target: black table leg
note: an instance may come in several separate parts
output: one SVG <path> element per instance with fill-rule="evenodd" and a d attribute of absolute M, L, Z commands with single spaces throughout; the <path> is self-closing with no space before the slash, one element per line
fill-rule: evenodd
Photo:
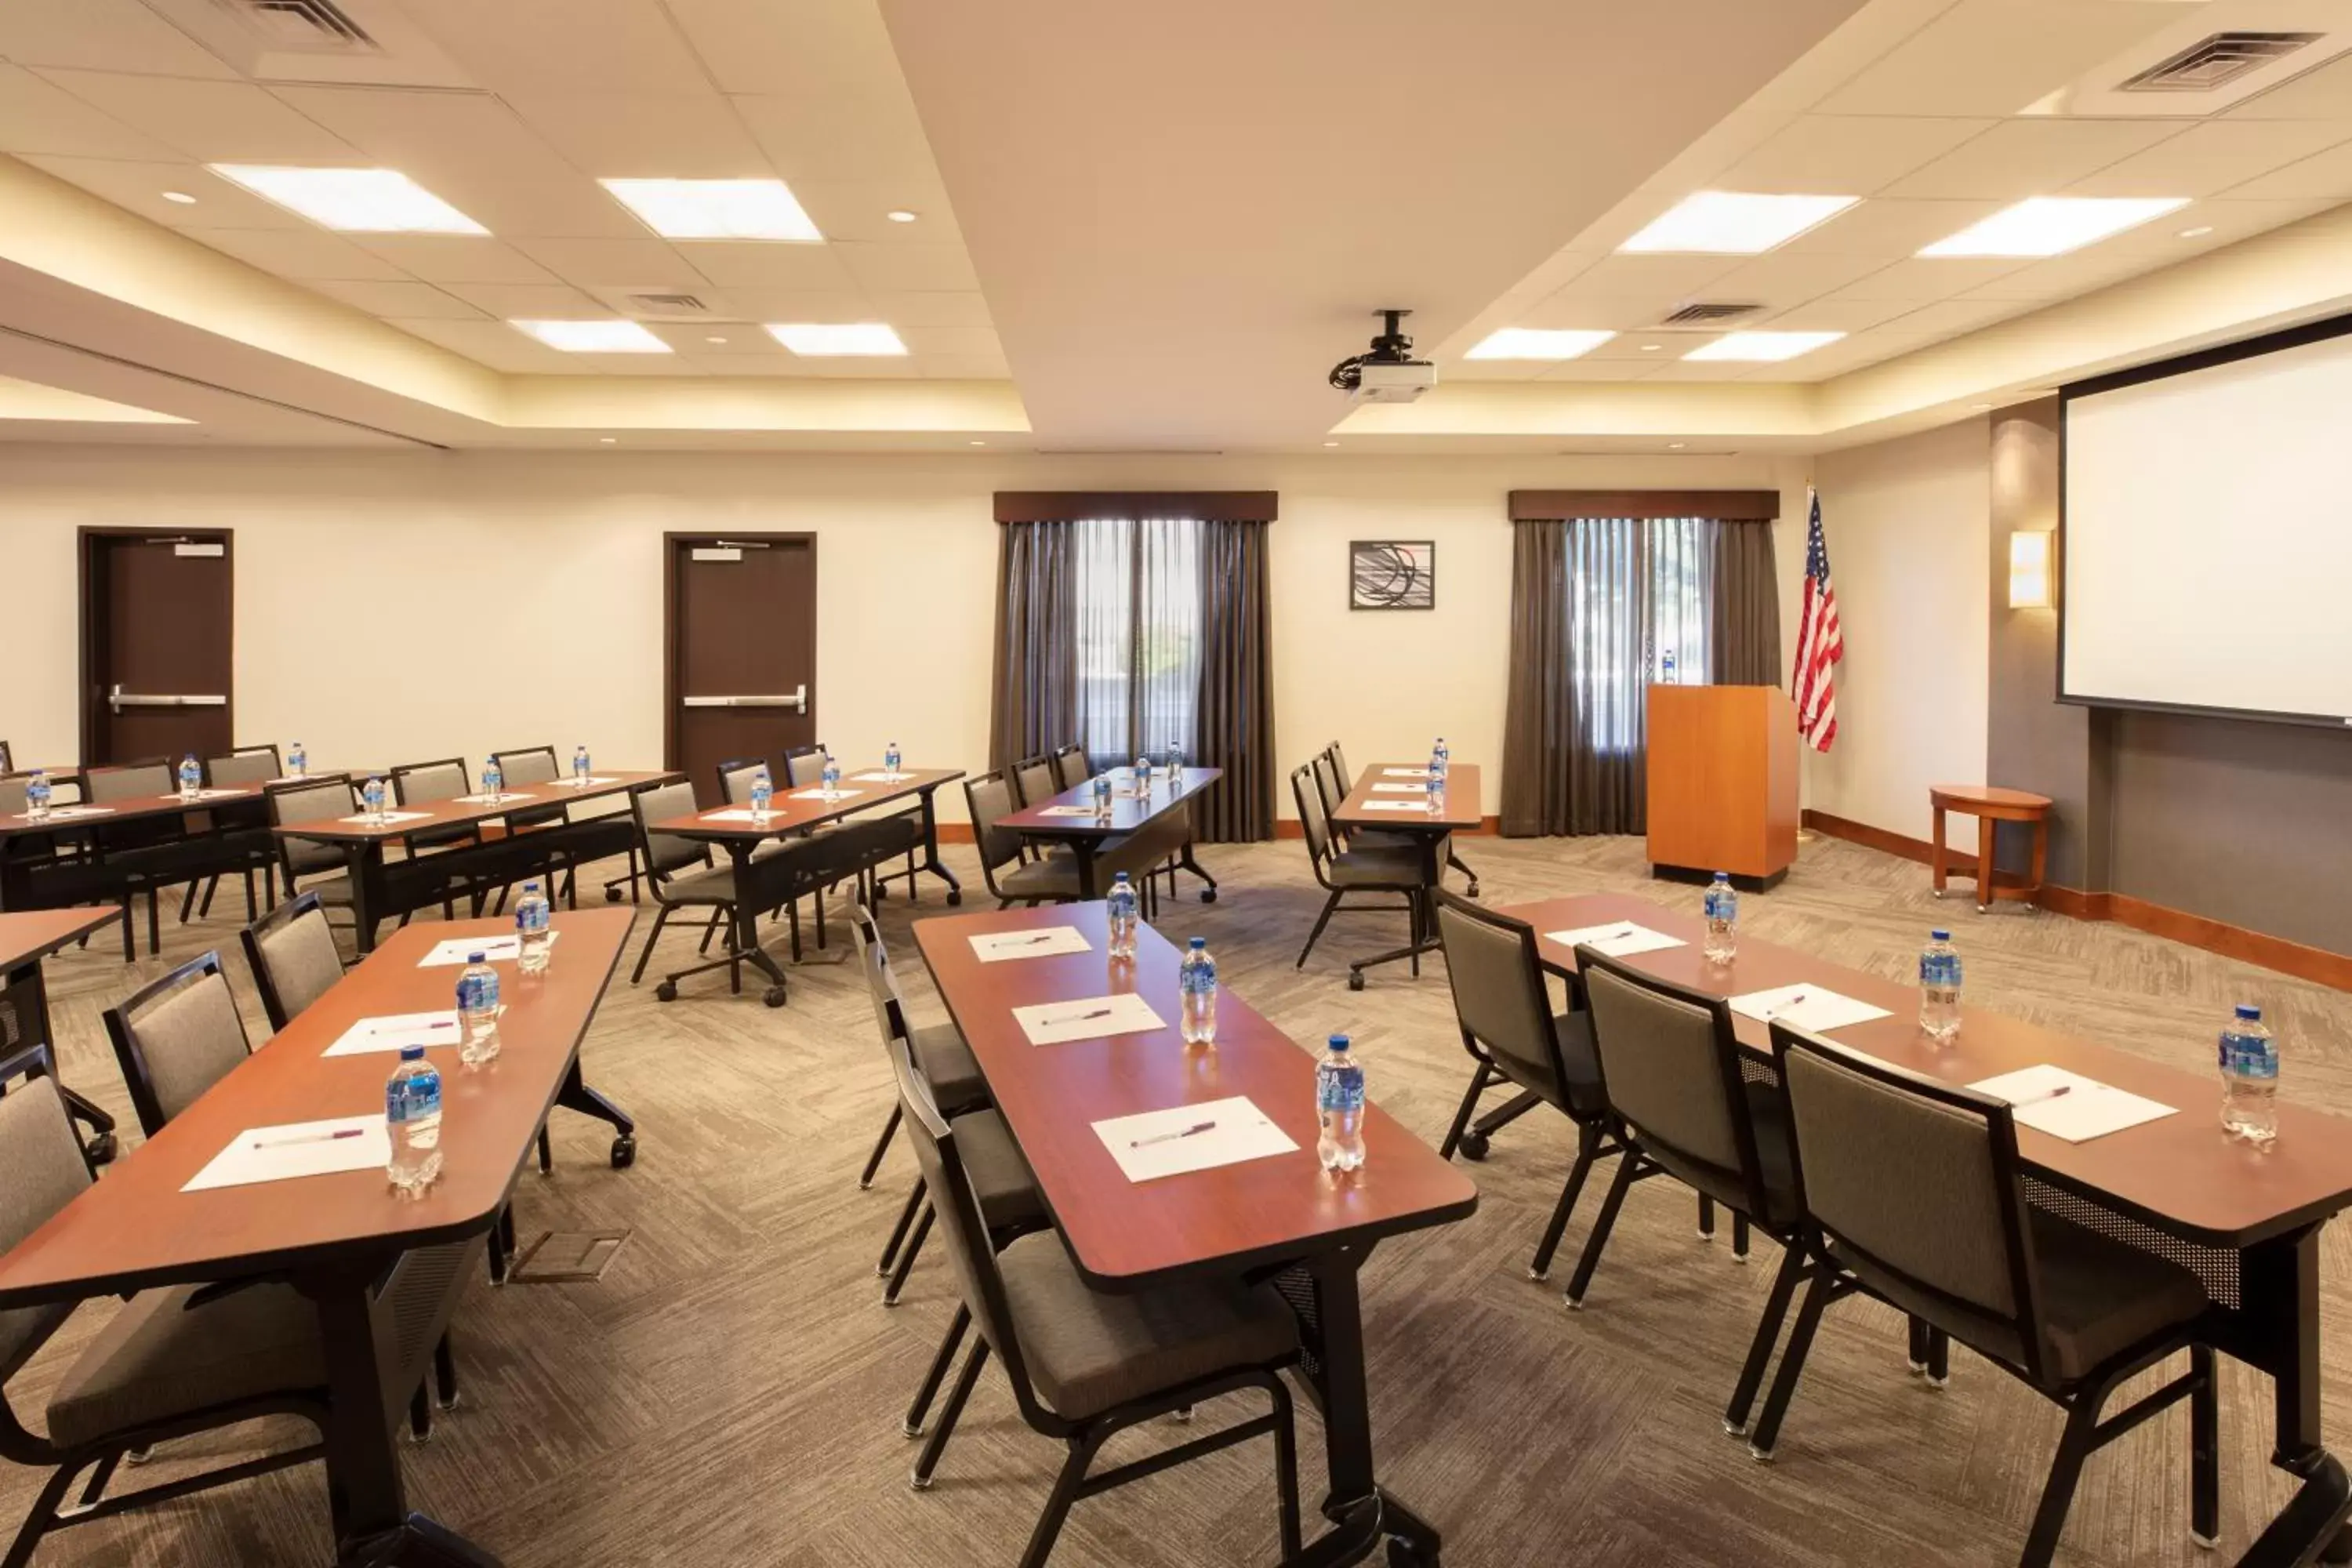
<path fill-rule="evenodd" d="M 633 1165 L 636 1149 L 634 1120 L 605 1096 L 585 1084 L 580 1065 L 575 1056 L 556 1100 L 559 1106 L 610 1123 L 617 1131 L 610 1153 L 611 1163 L 616 1170 Z"/>
<path fill-rule="evenodd" d="M 1409 961 L 1417 977 L 1421 954 L 1438 950 L 1433 893 L 1441 874 L 1440 856 L 1444 836 L 1415 833 L 1416 845 L 1421 856 L 1423 885 L 1407 894 L 1412 926 L 1406 945 L 1350 963 L 1350 989 L 1361 989 L 1363 970 L 1393 962 Z M 1401 831 L 1413 831 L 1409 826 Z"/>
<path fill-rule="evenodd" d="M 1078 837 L 1069 842 L 1076 863 L 1079 897 L 1082 900 L 1093 900 L 1107 895 L 1097 884 L 1097 857 L 1100 840 Z"/>
<path fill-rule="evenodd" d="M 2240 1258 L 2240 1307 L 2221 1316 L 2219 1348 L 2272 1374 L 2275 1384 L 2275 1446 L 2272 1462 L 2305 1481 L 2290 1503 L 2238 1561 L 2240 1568 L 2295 1568 L 2311 1562 L 2352 1562 L 2352 1537 L 2344 1527 L 2352 1511 L 2352 1485 L 2341 1462 L 2324 1447 L 2322 1431 L 2319 1276 L 2319 1226 L 2245 1248 Z"/>
<path fill-rule="evenodd" d="M 961 882 L 941 861 L 940 854 L 935 797 L 938 785 L 919 791 L 925 852 L 924 863 L 920 868 L 945 881 L 949 889 L 947 901 L 951 907 L 961 905 L 962 896 Z M 911 872 L 908 878 L 909 897 L 913 896 L 914 887 Z"/>
<path fill-rule="evenodd" d="M 752 965 L 772 982 L 762 999 L 771 1007 L 785 1005 L 788 993 L 788 980 L 783 967 L 761 945 L 757 925 L 761 901 L 753 893 L 752 857 L 756 845 L 753 841 L 730 839 L 726 844 L 732 862 L 737 897 L 733 910 L 737 958 Z"/>
<path fill-rule="evenodd" d="M 382 917 L 377 907 L 383 892 L 383 849 L 381 840 L 349 843 L 346 847 L 347 869 L 355 929 L 355 950 L 361 956 L 373 952 L 375 945 L 375 931 Z"/>
<path fill-rule="evenodd" d="M 1177 864 L 1204 883 L 1199 896 L 1202 903 L 1215 903 L 1218 894 L 1218 885 L 1214 878 L 1200 866 L 1194 855 L 1194 843 L 1188 837 L 1179 854 Z"/>
<path fill-rule="evenodd" d="M 1358 1271 L 1369 1251 L 1360 1248 L 1323 1253 L 1307 1262 L 1315 1294 L 1314 1322 L 1303 1325 L 1318 1367 L 1307 1383 L 1323 1414 L 1328 1489 L 1320 1511 L 1336 1526 L 1288 1563 L 1286 1568 L 1334 1568 L 1368 1560 L 1388 1541 L 1397 1543 L 1389 1561 L 1438 1568 L 1441 1540 L 1437 1530 L 1378 1485 L 1374 1471 Z"/>

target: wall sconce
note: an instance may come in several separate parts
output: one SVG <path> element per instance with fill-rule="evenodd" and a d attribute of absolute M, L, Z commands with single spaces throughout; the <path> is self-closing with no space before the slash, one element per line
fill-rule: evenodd
<path fill-rule="evenodd" d="M 2052 605 L 2051 553 L 2053 535 L 2046 531 L 2019 531 L 2010 535 L 2009 606 L 2013 609 L 2049 608 Z"/>

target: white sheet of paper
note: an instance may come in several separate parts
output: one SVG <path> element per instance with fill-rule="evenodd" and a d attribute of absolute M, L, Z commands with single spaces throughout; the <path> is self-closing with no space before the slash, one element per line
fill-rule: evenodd
<path fill-rule="evenodd" d="M 1033 1045 L 1041 1046 L 1096 1038 L 1167 1027 L 1166 1023 L 1140 995 L 1127 993 L 1091 998 L 1078 998 L 1013 1008 L 1013 1012 Z"/>
<path fill-rule="evenodd" d="M 46 821 L 70 820 L 113 814 L 115 808 L 100 806 L 79 805 L 56 805 L 51 807 Z M 27 814 L 17 814 L 12 820 L 29 821 L 34 819 Z"/>
<path fill-rule="evenodd" d="M 1090 945 L 1076 927 L 1056 926 L 971 936 L 969 940 L 979 961 L 986 963 L 1090 952 Z"/>
<path fill-rule="evenodd" d="M 1799 984 L 1731 997 L 1728 1004 L 1734 1012 L 1762 1021 L 1777 1020 L 1806 1032 L 1822 1033 L 1890 1016 L 1888 1010 L 1845 996 L 1818 985 Z"/>
<path fill-rule="evenodd" d="M 221 787 L 217 788 L 201 788 L 181 798 L 197 802 L 247 796 L 250 792 L 242 787 Z"/>
<path fill-rule="evenodd" d="M 1543 933 L 1550 940 L 1567 946 L 1589 945 L 1608 957 L 1624 957 L 1687 945 L 1684 941 L 1632 922 L 1619 922 Z"/>
<path fill-rule="evenodd" d="M 826 793 L 821 787 L 793 792 L 792 798 L 809 800 L 823 800 L 828 798 Z M 849 798 L 861 795 L 863 791 L 852 789 L 837 789 L 832 793 L 830 798 L 837 800 Z"/>
<path fill-rule="evenodd" d="M 459 803 L 474 805 L 494 805 L 530 800 L 536 797 L 527 793 L 516 792 L 503 792 L 496 794 L 478 794 L 464 795 L 456 798 Z"/>
<path fill-rule="evenodd" d="M 460 1046 L 463 1038 L 457 1014 L 453 1010 L 360 1018 L 321 1054 L 327 1058 L 380 1052 L 395 1052 L 412 1044 L 431 1047 Z"/>
<path fill-rule="evenodd" d="M 1426 768 L 1389 767 L 1382 770 L 1383 776 L 1390 777 L 1424 779 L 1428 776 Z"/>
<path fill-rule="evenodd" d="M 1062 817 L 1088 817 L 1099 815 L 1096 807 L 1089 805 L 1060 805 L 1038 808 L 1038 814 L 1045 816 Z"/>
<path fill-rule="evenodd" d="M 1092 1126 L 1130 1182 L 1139 1183 L 1297 1152 L 1298 1145 L 1244 1096 L 1096 1121 Z"/>
<path fill-rule="evenodd" d="M 422 812 L 386 811 L 380 822 L 364 814 L 338 819 L 343 823 L 362 826 L 382 826 L 425 819 L 432 814 Z"/>
<path fill-rule="evenodd" d="M 385 1118 L 381 1112 L 247 1129 L 183 1186 L 184 1193 L 346 1172 L 387 1169 L 392 1150 Z"/>
<path fill-rule="evenodd" d="M 1384 800 L 1372 800 L 1362 803 L 1360 809 L 1370 811 L 1402 812 L 1427 815 L 1430 809 L 1424 795 L 1414 799 L 1399 801 Z"/>
<path fill-rule="evenodd" d="M 912 775 L 904 772 L 895 773 L 884 771 L 875 771 L 851 775 L 853 782 L 891 784 L 907 781 Z"/>
<path fill-rule="evenodd" d="M 2071 1142 L 2082 1142 L 2177 1113 L 2176 1109 L 2054 1066 L 2043 1065 L 2017 1070 L 1976 1082 L 1969 1088 L 2011 1103 L 2015 1122 Z"/>
<path fill-rule="evenodd" d="M 756 814 L 748 808 L 730 808 L 705 812 L 698 815 L 698 820 L 717 824 L 752 824 L 760 820 Z"/>
<path fill-rule="evenodd" d="M 1427 784 L 1377 783 L 1372 787 L 1375 793 L 1426 795 Z"/>
<path fill-rule="evenodd" d="M 418 967 L 463 965 L 468 963 L 473 952 L 481 952 L 490 963 L 514 961 L 520 955 L 520 937 L 514 933 L 499 936 L 446 940 L 436 944 L 419 963 Z M 551 930 L 548 932 L 551 946 L 561 937 L 561 931 Z"/>
<path fill-rule="evenodd" d="M 570 777 L 555 782 L 559 786 L 575 788 L 609 784 L 617 781 L 613 777 L 607 776 L 592 775 L 586 778 Z"/>

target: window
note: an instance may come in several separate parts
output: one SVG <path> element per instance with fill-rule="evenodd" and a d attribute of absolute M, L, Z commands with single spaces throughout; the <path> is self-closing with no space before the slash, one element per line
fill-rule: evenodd
<path fill-rule="evenodd" d="M 1091 520 L 1076 523 L 1075 556 L 1078 739 L 1097 768 L 1126 763 L 1146 750 L 1156 753 L 1192 744 L 1201 677 L 1202 522 L 1195 519 Z"/>
<path fill-rule="evenodd" d="M 1713 521 L 1699 518 L 1577 519 L 1569 524 L 1567 615 L 1571 679 L 1580 692 L 1595 749 L 1606 752 L 1639 752 L 1644 746 L 1646 689 L 1652 683 L 1706 684 L 1713 679 L 1709 634 L 1713 596 Z"/>

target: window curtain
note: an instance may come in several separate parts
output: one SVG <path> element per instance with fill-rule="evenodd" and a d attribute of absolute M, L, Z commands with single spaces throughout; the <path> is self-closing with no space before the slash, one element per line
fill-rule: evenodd
<path fill-rule="evenodd" d="M 1082 545 L 1080 524 L 1063 521 L 1008 523 L 1001 527 L 996 647 L 993 663 L 990 767 L 996 770 L 1064 744 L 1079 732 L 1079 645 L 1084 633 L 1077 613 L 1078 558 Z"/>
<path fill-rule="evenodd" d="M 1197 799 L 1194 827 L 1203 842 L 1231 842 L 1270 838 L 1274 832 L 1276 773 L 1270 647 L 1271 602 L 1268 561 L 1268 524 L 1264 521 L 1213 521 L 1203 524 L 1200 578 L 1199 697 L 1194 714 L 1192 761 L 1223 770 L 1220 781 Z"/>
<path fill-rule="evenodd" d="M 1769 521 L 1727 521 L 1715 525 L 1710 548 L 1714 592 L 1708 608 L 1708 637 L 1713 654 L 1710 679 L 1717 684 L 1773 685 L 1781 682 L 1780 616 L 1773 526 Z"/>

